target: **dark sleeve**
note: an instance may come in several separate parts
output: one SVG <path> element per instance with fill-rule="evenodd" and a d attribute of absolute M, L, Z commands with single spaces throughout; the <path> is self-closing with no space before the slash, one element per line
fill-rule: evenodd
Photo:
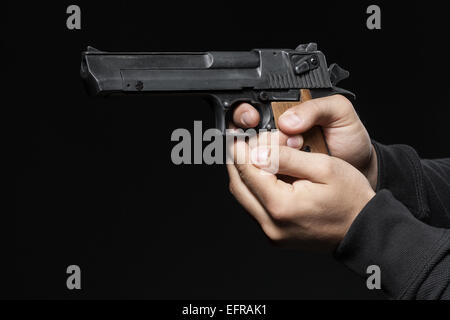
<path fill-rule="evenodd" d="M 445 227 L 450 228 L 450 158 L 445 159 L 433 160 L 422 160 L 421 162 L 424 175 L 424 183 L 427 194 L 427 202 L 429 205 L 430 210 L 427 223 L 434 226 Z"/>
<path fill-rule="evenodd" d="M 450 230 L 429 226 L 415 218 L 408 209 L 402 203 L 395 199 L 390 191 L 384 189 L 378 192 L 375 196 L 358 215 L 344 239 L 336 250 L 336 257 L 348 267 L 363 277 L 367 277 L 366 270 L 371 265 L 376 265 L 380 267 L 382 289 L 391 297 L 395 299 L 440 299 L 450 295 Z"/>
<path fill-rule="evenodd" d="M 405 205 L 415 217 L 428 224 L 437 226 L 450 228 L 450 158 L 435 160 L 421 160 L 415 150 L 409 146 L 405 145 L 394 145 L 386 146 L 373 141 L 378 160 L 378 178 L 377 191 L 384 189 L 390 190 L 395 198 Z"/>
<path fill-rule="evenodd" d="M 391 297 L 397 299 L 450 299 L 450 221 L 449 217 L 450 199 L 449 177 L 450 159 L 422 161 L 411 147 L 401 145 L 389 146 L 374 143 L 378 158 L 379 176 L 376 196 L 368 203 L 355 220 L 346 236 L 335 252 L 336 258 L 363 277 L 367 277 L 366 270 L 372 264 L 380 267 L 382 288 Z M 432 220 L 436 225 L 430 225 Z"/>

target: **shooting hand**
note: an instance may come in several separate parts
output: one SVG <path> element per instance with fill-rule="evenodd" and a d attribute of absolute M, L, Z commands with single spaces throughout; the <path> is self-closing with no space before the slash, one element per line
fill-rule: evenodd
<path fill-rule="evenodd" d="M 375 194 L 368 181 L 361 172 L 341 159 L 322 154 L 309 153 L 283 146 L 279 146 L 279 174 L 295 177 L 295 181 L 288 184 L 274 175 L 263 170 L 269 167 L 275 156 L 270 147 L 266 146 L 257 147 L 251 150 L 246 142 L 238 140 L 235 144 L 235 154 L 240 155 L 244 154 L 251 158 L 251 162 L 246 160 L 244 164 L 235 163 L 227 165 L 230 178 L 230 189 L 232 193 L 241 204 L 258 222 L 268 237 L 278 244 L 296 248 L 308 249 L 312 248 L 329 251 L 333 250 L 344 237 L 353 221 L 361 210 Z"/>
<path fill-rule="evenodd" d="M 303 140 L 300 135 L 316 125 L 322 126 L 325 138 L 331 154 L 336 157 L 345 160 L 359 170 L 369 179 L 371 186 L 375 189 L 377 181 L 377 163 L 376 154 L 371 143 L 369 135 L 366 129 L 359 118 L 351 102 L 342 95 L 333 95 L 333 96 L 309 100 L 291 108 L 284 113 L 278 120 L 278 125 L 283 137 L 282 142 L 287 141 L 282 145 L 287 145 L 299 149 L 294 143 L 290 144 L 288 138 L 293 137 L 296 142 L 303 144 Z M 249 104 L 242 104 L 234 110 L 233 119 L 234 125 L 243 128 L 253 127 L 257 125 L 259 121 L 259 112 Z"/>

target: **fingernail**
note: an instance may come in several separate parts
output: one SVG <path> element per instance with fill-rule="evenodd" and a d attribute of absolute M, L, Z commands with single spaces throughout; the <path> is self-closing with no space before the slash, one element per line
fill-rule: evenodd
<path fill-rule="evenodd" d="M 258 148 L 254 148 L 251 153 L 251 156 L 253 163 L 260 164 L 267 164 L 269 160 L 270 150 L 270 148 L 266 147 L 256 147 Z"/>
<path fill-rule="evenodd" d="M 292 113 L 285 114 L 280 117 L 280 119 L 285 125 L 290 127 L 292 128 L 296 128 L 300 126 L 301 124 L 301 120 L 296 114 L 292 112 Z"/>
<path fill-rule="evenodd" d="M 287 146 L 291 147 L 292 148 L 296 148 L 296 149 L 300 148 L 302 141 L 302 139 L 298 136 L 291 136 L 293 137 L 289 137 L 287 141 Z"/>
<path fill-rule="evenodd" d="M 253 120 L 253 118 L 250 113 L 250 112 L 246 111 L 248 112 L 244 112 L 241 117 L 241 121 L 244 125 L 249 126 L 250 126 Z"/>

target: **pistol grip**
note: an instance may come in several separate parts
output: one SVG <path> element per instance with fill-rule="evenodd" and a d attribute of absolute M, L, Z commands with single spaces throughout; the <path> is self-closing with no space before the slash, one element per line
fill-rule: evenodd
<path fill-rule="evenodd" d="M 316 126 L 305 132 L 302 134 L 304 141 L 303 146 L 301 150 L 311 152 L 319 153 L 330 154 L 326 141 L 323 134 L 322 128 L 320 126 Z M 275 123 L 278 128 L 278 118 L 287 110 L 293 106 L 297 105 L 302 102 L 312 99 L 310 91 L 307 89 L 300 89 L 300 101 L 273 102 L 271 104 L 273 114 Z"/>

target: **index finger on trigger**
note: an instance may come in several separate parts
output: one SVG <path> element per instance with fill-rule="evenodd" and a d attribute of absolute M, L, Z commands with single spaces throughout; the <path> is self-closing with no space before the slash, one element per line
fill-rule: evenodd
<path fill-rule="evenodd" d="M 242 103 L 233 110 L 233 122 L 237 127 L 244 128 L 252 128 L 257 126 L 260 120 L 259 112 L 251 105 L 247 103 Z"/>

